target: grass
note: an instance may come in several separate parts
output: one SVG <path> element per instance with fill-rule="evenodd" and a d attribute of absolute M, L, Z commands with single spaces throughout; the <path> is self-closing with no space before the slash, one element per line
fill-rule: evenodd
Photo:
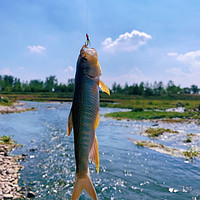
<path fill-rule="evenodd" d="M 12 105 L 12 101 L 8 98 L 3 96 L 0 96 L 0 105 L 5 106 L 11 106 Z"/>
<path fill-rule="evenodd" d="M 200 156 L 200 152 L 198 151 L 194 148 L 190 148 L 186 151 L 183 151 L 179 149 L 165 146 L 165 145 L 149 141 L 140 140 L 136 140 L 129 138 L 128 139 L 130 140 L 138 146 L 148 148 L 157 151 L 161 153 L 165 153 L 170 155 L 173 156 L 180 157 L 188 159 L 192 159 L 191 160 L 199 156 Z"/>
<path fill-rule="evenodd" d="M 11 144 L 15 141 L 13 140 L 12 140 L 11 136 L 8 136 L 4 135 L 0 137 L 0 144 Z"/>
<path fill-rule="evenodd" d="M 191 148 L 191 146 L 188 151 L 184 151 L 183 154 L 186 158 L 191 159 L 192 159 L 199 156 L 200 154 L 199 150 L 198 152 L 195 148 Z"/>
<path fill-rule="evenodd" d="M 117 104 L 105 103 L 101 104 L 102 107 L 121 108 L 127 108 L 132 109 L 141 108 L 144 110 L 156 110 L 154 109 L 161 110 L 165 110 L 170 108 L 185 107 L 186 112 L 187 111 L 191 109 L 199 109 L 200 102 L 197 100 L 166 100 L 148 99 L 142 99 L 138 98 L 140 99 L 117 99 Z"/>
<path fill-rule="evenodd" d="M 156 147 L 165 148 L 165 146 L 161 144 L 158 144 L 153 142 L 141 140 L 141 142 L 139 139 L 136 143 L 137 146 L 145 147 L 154 148 Z"/>
<path fill-rule="evenodd" d="M 136 144 L 138 146 L 145 147 L 154 148 L 152 147 L 157 147 L 161 144 L 158 145 L 158 144 L 147 141 L 141 140 L 142 141 L 137 141 Z"/>
<path fill-rule="evenodd" d="M 127 108 L 132 109 L 132 111 L 126 112 L 118 112 L 106 114 L 105 116 L 120 119 L 146 120 L 151 119 L 149 120 L 157 119 L 161 119 L 166 122 L 176 123 L 179 122 L 184 122 L 189 120 L 190 119 L 195 119 L 197 124 L 198 123 L 200 122 L 200 102 L 197 100 L 169 100 L 163 99 L 165 100 L 153 99 L 128 99 L 130 100 L 124 99 L 119 99 L 116 104 L 108 103 L 104 103 L 104 106 L 115 108 Z M 179 107 L 185 107 L 184 112 L 180 113 L 181 112 L 169 112 L 165 111 L 166 109 L 173 108 L 177 108 Z"/>
<path fill-rule="evenodd" d="M 131 111 L 127 112 L 121 112 L 109 113 L 104 116 L 109 117 L 124 119 L 133 119 L 137 120 L 150 119 L 167 119 L 182 118 L 180 119 L 188 118 L 192 117 L 192 114 L 190 112 L 178 113 L 180 112 L 175 112 L 157 111 L 146 111 L 136 112 Z M 200 118 L 199 112 L 198 114 L 198 118 Z"/>
<path fill-rule="evenodd" d="M 187 143 L 193 142 L 192 141 L 190 137 L 189 137 L 184 141 Z"/>
<path fill-rule="evenodd" d="M 12 136 L 1 135 L 3 136 L 0 137 L 0 143 L 1 145 L 5 145 L 9 147 L 11 149 L 21 146 L 19 147 L 22 147 L 25 145 L 19 145 L 16 141 L 12 139 Z"/>
<path fill-rule="evenodd" d="M 132 112 L 122 112 L 112 113 L 105 115 L 108 117 L 113 117 L 119 119 L 133 119 L 137 120 L 150 119 L 161 119 L 166 122 L 183 122 L 187 121 L 191 119 L 195 119 L 195 123 L 200 124 L 200 95 L 185 94 L 175 95 L 148 96 L 132 95 L 125 94 L 113 93 L 109 96 L 105 94 L 100 92 L 100 97 L 101 95 L 100 101 L 101 101 L 100 105 L 103 107 L 118 108 L 127 108 L 132 110 Z M 17 93 L 12 92 L 8 93 L 1 93 L 6 96 L 12 101 L 18 100 L 37 101 L 53 101 L 68 102 L 72 101 L 73 97 L 73 93 L 61 93 L 47 92 L 27 93 L 23 92 Z M 171 108 L 176 108 L 179 107 L 184 107 L 186 111 L 182 113 L 174 112 L 167 112 L 164 110 Z"/>
<path fill-rule="evenodd" d="M 157 137 L 161 135 L 165 132 L 172 133 L 178 133 L 178 131 L 174 131 L 170 129 L 160 128 L 149 128 L 144 132 L 147 133 L 148 137 Z"/>
<path fill-rule="evenodd" d="M 182 152 L 181 150 L 174 148 L 165 146 L 165 145 L 149 141 L 140 140 L 136 140 L 129 138 L 128 139 L 130 140 L 138 146 L 148 148 L 159 152 L 162 153 L 168 154 L 172 156 L 181 157 L 185 157 Z"/>

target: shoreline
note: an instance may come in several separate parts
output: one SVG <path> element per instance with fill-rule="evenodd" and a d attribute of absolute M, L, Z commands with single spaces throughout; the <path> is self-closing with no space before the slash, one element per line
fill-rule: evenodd
<path fill-rule="evenodd" d="M 13 156 L 9 155 L 9 152 L 19 146 L 16 144 L 0 144 L 0 200 L 3 199 L 25 199 L 24 194 L 25 196 L 25 191 L 23 191 L 22 187 L 19 186 L 18 183 L 20 176 L 20 172 L 18 172 L 24 168 L 20 165 L 20 160 L 24 159 L 25 157 L 25 155 Z"/>
<path fill-rule="evenodd" d="M 9 106 L 0 105 L 0 112 L 1 114 L 14 113 L 19 113 L 29 111 L 34 111 L 35 109 L 34 107 L 30 108 L 24 107 L 22 106 L 27 105 L 26 103 L 14 102 L 16 103 L 12 103 L 14 104 Z"/>

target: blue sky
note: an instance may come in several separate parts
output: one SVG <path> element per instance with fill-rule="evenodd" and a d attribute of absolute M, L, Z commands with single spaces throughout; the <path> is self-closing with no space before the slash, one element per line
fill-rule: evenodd
<path fill-rule="evenodd" d="M 147 82 L 162 81 L 166 84 L 170 79 L 183 87 L 195 84 L 200 87 L 200 28 L 199 24 L 200 14 L 200 0 L 164 0 L 166 1 L 157 0 L 87 0 L 75 0 L 71 1 L 67 0 L 0 0 L 0 75 L 8 74 L 19 78 L 23 81 L 34 79 L 39 79 L 43 80 L 50 75 L 56 75 L 59 82 L 67 83 L 67 80 L 74 77 L 77 58 L 81 47 L 85 41 L 85 34 L 87 29 L 93 47 L 97 50 L 102 70 L 102 80 L 110 87 L 114 81 L 123 85 L 127 82 L 130 84 L 134 83 Z M 87 4 L 88 6 L 88 21 L 87 18 Z"/>

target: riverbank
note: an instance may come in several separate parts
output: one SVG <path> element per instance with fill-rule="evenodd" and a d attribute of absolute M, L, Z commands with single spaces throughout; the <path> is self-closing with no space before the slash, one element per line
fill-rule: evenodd
<path fill-rule="evenodd" d="M 189 159 L 191 160 L 200 156 L 200 152 L 196 149 L 198 148 L 191 148 L 186 151 L 187 150 L 175 148 L 165 146 L 165 145 L 157 143 L 152 141 L 138 140 L 133 139 L 129 137 L 127 138 L 132 141 L 132 142 L 138 146 L 143 147 L 156 151 L 160 153 L 171 155 L 171 156 L 183 158 L 187 160 Z"/>
<path fill-rule="evenodd" d="M 24 167 L 20 166 L 19 161 L 25 158 L 25 156 L 10 156 L 9 153 L 12 150 L 18 147 L 19 145 L 14 142 L 11 138 L 4 135 L 0 139 L 0 199 L 24 199 L 24 192 L 23 192 L 21 187 L 19 187 L 18 183 L 20 175 L 19 171 Z"/>
<path fill-rule="evenodd" d="M 0 113 L 4 114 L 7 113 L 19 113 L 27 111 L 32 111 L 36 109 L 32 107 L 33 108 L 23 107 L 27 104 L 23 103 L 15 102 L 16 103 L 11 103 L 13 104 L 8 106 L 6 105 L 0 105 Z"/>

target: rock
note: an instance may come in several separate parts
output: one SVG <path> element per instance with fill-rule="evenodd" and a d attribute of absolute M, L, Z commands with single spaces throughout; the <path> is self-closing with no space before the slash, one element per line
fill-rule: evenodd
<path fill-rule="evenodd" d="M 13 195 L 11 194 L 5 194 L 3 195 L 4 199 L 13 199 Z"/>
<path fill-rule="evenodd" d="M 9 174 L 14 174 L 15 172 L 15 170 L 11 169 L 7 169 L 6 173 Z"/>
<path fill-rule="evenodd" d="M 28 198 L 34 198 L 36 195 L 34 192 L 30 191 L 29 191 L 27 195 Z"/>
<path fill-rule="evenodd" d="M 34 152 L 38 149 L 35 148 L 31 148 L 33 149 L 29 149 L 29 151 Z"/>
<path fill-rule="evenodd" d="M 9 199 L 25 199 L 25 197 L 22 193 L 22 191 L 18 184 L 18 179 L 19 181 L 20 176 L 19 169 L 20 171 L 21 167 L 18 162 L 20 160 L 21 156 L 8 156 L 8 152 L 14 148 L 16 147 L 14 145 L 8 146 L 0 144 L 0 200 Z"/>
<path fill-rule="evenodd" d="M 151 126 L 158 126 L 160 124 L 156 123 Z"/>

